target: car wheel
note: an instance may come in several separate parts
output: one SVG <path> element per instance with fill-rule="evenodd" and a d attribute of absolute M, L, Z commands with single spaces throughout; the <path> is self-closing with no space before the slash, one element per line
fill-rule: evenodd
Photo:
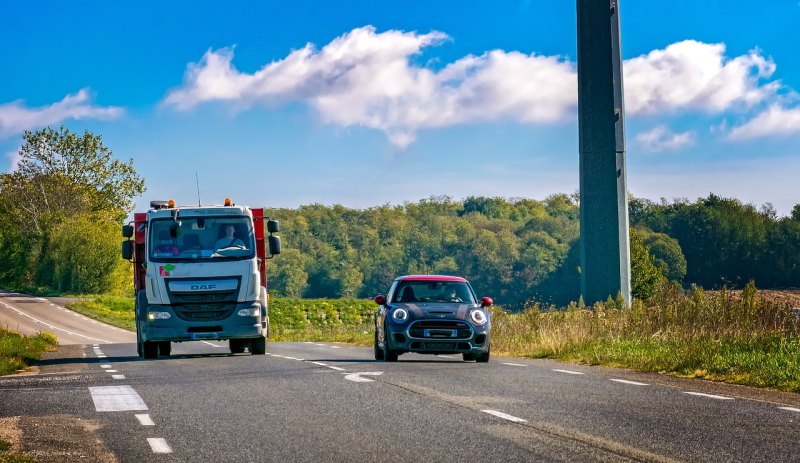
<path fill-rule="evenodd" d="M 398 353 L 390 348 L 388 338 L 389 340 L 388 334 L 384 328 L 383 356 L 383 360 L 387 362 L 396 362 L 398 359 Z"/>
<path fill-rule="evenodd" d="M 376 361 L 380 361 L 384 360 L 384 353 L 382 349 L 380 347 L 378 343 L 377 330 L 376 330 L 374 338 L 374 357 Z"/>
<path fill-rule="evenodd" d="M 152 359 L 157 358 L 158 354 L 158 343 L 153 341 L 144 341 L 142 349 L 143 353 L 143 357 L 146 359 Z"/>
<path fill-rule="evenodd" d="M 475 357 L 475 361 L 478 363 L 486 363 L 489 361 L 490 357 L 490 353 L 487 349 L 487 352 L 481 354 L 477 354 Z"/>
<path fill-rule="evenodd" d="M 475 355 L 470 353 L 464 353 L 462 354 L 464 362 L 465 361 L 474 361 L 475 359 Z"/>
<path fill-rule="evenodd" d="M 160 356 L 170 356 L 171 352 L 171 342 L 169 341 L 162 341 L 160 342 L 159 343 L 159 348 L 158 346 Z"/>
<path fill-rule="evenodd" d="M 251 341 L 250 351 L 252 355 L 265 355 L 266 351 L 266 338 L 263 336 L 259 336 L 261 337 L 256 338 Z"/>

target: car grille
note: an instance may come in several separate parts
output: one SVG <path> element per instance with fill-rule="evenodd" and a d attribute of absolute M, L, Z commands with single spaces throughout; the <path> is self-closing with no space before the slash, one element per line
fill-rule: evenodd
<path fill-rule="evenodd" d="M 413 338 L 424 339 L 469 339 L 472 335 L 472 329 L 466 322 L 453 320 L 423 320 L 412 323 L 408 331 L 409 336 Z"/>

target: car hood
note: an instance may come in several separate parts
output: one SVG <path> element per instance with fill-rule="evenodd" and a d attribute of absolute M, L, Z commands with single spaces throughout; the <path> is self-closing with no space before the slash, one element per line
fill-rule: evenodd
<path fill-rule="evenodd" d="M 435 319 L 466 319 L 470 310 L 480 307 L 474 304 L 437 303 L 404 303 L 393 305 L 397 307 L 403 307 L 409 311 L 414 319 L 422 319 L 426 318 Z"/>

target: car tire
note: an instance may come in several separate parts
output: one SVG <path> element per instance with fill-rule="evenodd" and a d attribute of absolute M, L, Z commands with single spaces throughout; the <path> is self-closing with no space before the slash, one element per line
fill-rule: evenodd
<path fill-rule="evenodd" d="M 169 341 L 160 341 L 158 348 L 160 357 L 161 356 L 170 356 L 171 352 L 171 342 Z"/>
<path fill-rule="evenodd" d="M 144 341 L 142 346 L 143 356 L 146 359 L 153 359 L 158 357 L 158 353 L 159 349 L 158 343 L 153 341 Z"/>
<path fill-rule="evenodd" d="M 490 353 L 487 349 L 487 352 L 480 354 L 475 355 L 475 361 L 478 363 L 485 363 L 489 362 L 490 357 Z"/>
<path fill-rule="evenodd" d="M 384 360 L 384 353 L 383 351 L 380 347 L 378 343 L 377 330 L 375 331 L 374 342 L 374 357 L 376 361 L 380 361 Z"/>
<path fill-rule="evenodd" d="M 260 336 L 251 341 L 250 351 L 252 355 L 265 355 L 266 351 L 266 339 L 264 336 Z"/>
<path fill-rule="evenodd" d="M 383 360 L 387 362 L 396 362 L 398 359 L 398 353 L 390 348 L 388 338 L 389 340 L 388 334 L 384 328 L 383 356 Z"/>
<path fill-rule="evenodd" d="M 462 353 L 463 361 L 474 361 L 476 358 L 474 354 L 468 353 Z"/>

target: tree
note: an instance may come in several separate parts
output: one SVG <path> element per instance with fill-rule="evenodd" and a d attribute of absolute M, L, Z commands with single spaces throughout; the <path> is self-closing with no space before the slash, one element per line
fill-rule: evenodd
<path fill-rule="evenodd" d="M 630 228 L 631 284 L 633 297 L 640 299 L 647 299 L 651 297 L 660 281 L 664 279 L 663 275 L 653 262 L 653 257 L 649 252 L 649 248 L 645 245 L 641 235 L 635 228 Z"/>
<path fill-rule="evenodd" d="M 680 246 L 677 240 L 664 233 L 656 233 L 644 228 L 638 228 L 636 233 L 639 233 L 653 258 L 654 265 L 660 269 L 663 274 L 668 280 L 673 281 L 681 282 L 686 274 L 687 268 L 687 263 Z"/>

